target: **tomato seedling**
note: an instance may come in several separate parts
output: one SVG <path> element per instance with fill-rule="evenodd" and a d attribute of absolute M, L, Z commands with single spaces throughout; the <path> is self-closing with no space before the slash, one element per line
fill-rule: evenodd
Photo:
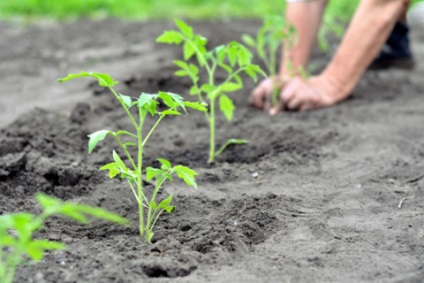
<path fill-rule="evenodd" d="M 233 100 L 226 94 L 242 89 L 243 83 L 240 74 L 245 73 L 256 82 L 258 74 L 265 76 L 265 73 L 261 70 L 259 66 L 251 63 L 253 55 L 244 45 L 234 41 L 226 45 L 217 46 L 211 50 L 207 50 L 206 46 L 208 41 L 206 38 L 193 32 L 193 28 L 183 21 L 175 20 L 175 23 L 179 30 L 166 31 L 157 38 L 157 42 L 169 44 L 183 45 L 183 53 L 184 61 L 176 60 L 173 62 L 180 68 L 175 74 L 182 77 L 186 76 L 190 78 L 193 84 L 190 90 L 191 95 L 197 96 L 199 102 L 208 101 L 209 107 L 209 111 L 204 113 L 209 124 L 210 132 L 209 163 L 214 163 L 216 156 L 223 152 L 230 144 L 244 144 L 248 141 L 239 139 L 231 139 L 224 143 L 220 149 L 216 151 L 215 140 L 215 120 L 216 104 L 218 99 L 220 110 L 228 121 L 232 120 L 234 114 L 235 106 Z M 227 74 L 226 78 L 221 83 L 217 82 L 216 73 L 218 68 L 225 70 Z M 207 77 L 207 82 L 200 83 L 200 70 L 206 71 Z M 190 63 L 189 60 L 195 56 L 197 64 Z"/>
<path fill-rule="evenodd" d="M 17 267 L 22 264 L 31 260 L 36 261 L 42 260 L 46 251 L 64 249 L 65 245 L 59 242 L 51 241 L 43 239 L 34 239 L 33 235 L 37 231 L 43 229 L 45 220 L 54 215 L 60 215 L 65 216 L 84 224 L 89 224 L 88 216 L 104 220 L 123 225 L 128 225 L 128 221 L 124 218 L 100 208 L 69 202 L 64 202 L 58 199 L 40 193 L 35 196 L 43 210 L 41 214 L 37 215 L 22 212 L 13 214 L 5 214 L 0 216 L 0 283 L 12 283 Z"/>
<path fill-rule="evenodd" d="M 150 243 L 153 236 L 153 228 L 161 214 L 165 211 L 169 213 L 175 209 L 171 204 L 172 200 L 172 195 L 171 195 L 157 203 L 156 197 L 163 184 L 167 180 L 172 181 L 172 175 L 175 174 L 188 185 L 197 189 L 197 185 L 195 181 L 196 172 L 188 167 L 181 165 L 172 166 L 170 162 L 164 159 L 157 159 L 161 164 L 161 168 L 148 167 L 144 169 L 143 164 L 143 149 L 152 134 L 163 119 L 170 115 L 181 115 L 180 108 L 185 112 L 187 107 L 199 111 L 206 112 L 207 108 L 205 103 L 184 101 L 180 95 L 167 92 L 160 92 L 157 94 L 152 94 L 142 93 L 138 98 L 134 98 L 117 93 L 112 87 L 119 83 L 107 74 L 92 72 L 82 72 L 78 74 L 70 74 L 65 78 L 58 80 L 62 82 L 82 77 L 91 77 L 97 79 L 100 86 L 108 88 L 120 104 L 130 120 L 133 127 L 134 127 L 135 133 L 122 130 L 115 132 L 108 130 L 101 130 L 89 135 L 88 151 L 91 153 L 98 143 L 108 135 L 114 137 L 120 147 L 123 151 L 130 165 L 129 168 L 116 151 L 111 152 L 114 161 L 101 167 L 100 170 L 108 170 L 110 179 L 119 175 L 122 179 L 126 179 L 138 203 L 139 215 L 139 228 L 140 236 Z M 146 181 L 155 180 L 155 187 L 151 195 L 150 201 L 147 197 L 143 187 L 143 174 L 146 174 Z M 157 118 L 155 123 L 145 136 L 143 134 L 145 121 L 149 115 L 153 118 Z M 168 108 L 162 112 L 158 110 L 159 99 Z M 128 149 L 133 146 L 137 148 L 137 155 L 132 157 Z M 121 139 L 121 136 L 126 136 L 134 141 L 124 143 Z M 138 117 L 130 112 L 131 107 L 137 107 Z"/>
<path fill-rule="evenodd" d="M 284 67 L 287 73 L 286 76 L 291 77 L 298 75 L 304 77 L 308 76 L 303 68 L 299 68 L 295 71 L 290 57 L 290 50 L 298 43 L 298 35 L 293 25 L 287 23 L 283 16 L 270 16 L 265 18 L 263 24 L 259 29 L 255 38 L 249 35 L 245 34 L 241 37 L 244 43 L 254 49 L 265 66 L 269 77 L 276 80 L 273 90 L 271 97 L 272 105 L 277 106 L 279 101 L 279 91 L 284 82 L 277 79 L 277 58 L 278 51 L 283 44 L 283 52 L 282 52 Z"/>

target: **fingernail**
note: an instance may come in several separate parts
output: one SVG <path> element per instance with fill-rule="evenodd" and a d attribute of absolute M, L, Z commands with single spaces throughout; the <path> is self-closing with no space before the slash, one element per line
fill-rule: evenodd
<path fill-rule="evenodd" d="M 273 108 L 269 110 L 269 114 L 273 116 L 277 113 L 277 110 L 274 108 Z"/>

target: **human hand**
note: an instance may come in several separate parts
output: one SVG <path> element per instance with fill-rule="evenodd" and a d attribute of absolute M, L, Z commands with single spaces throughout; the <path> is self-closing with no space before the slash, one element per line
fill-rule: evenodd
<path fill-rule="evenodd" d="M 278 112 L 287 110 L 292 111 L 297 110 L 304 111 L 326 107 L 333 105 L 346 98 L 349 95 L 339 91 L 337 87 L 329 80 L 322 76 L 317 76 L 306 80 L 298 77 L 288 80 L 285 85 L 280 95 L 280 100 L 278 105 L 269 109 L 269 114 L 274 115 L 278 113 Z"/>
<path fill-rule="evenodd" d="M 272 106 L 271 102 L 272 98 L 273 92 L 276 91 L 280 92 L 282 87 L 284 83 L 284 79 L 283 79 L 276 76 L 267 78 L 260 82 L 258 86 L 253 90 L 249 98 L 249 104 L 260 109 L 266 110 L 270 110 Z"/>

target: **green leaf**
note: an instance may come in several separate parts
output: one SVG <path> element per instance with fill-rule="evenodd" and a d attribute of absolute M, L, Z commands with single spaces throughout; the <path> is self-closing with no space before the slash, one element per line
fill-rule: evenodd
<path fill-rule="evenodd" d="M 149 206 L 155 211 L 159 208 L 158 207 L 155 201 L 152 199 L 150 202 Z"/>
<path fill-rule="evenodd" d="M 124 103 L 127 107 L 128 108 L 130 108 L 132 105 L 132 101 L 131 97 L 125 95 L 119 94 L 120 98 L 122 99 Z"/>
<path fill-rule="evenodd" d="M 184 70 L 187 70 L 189 68 L 187 63 L 183 61 L 178 60 L 174 60 L 173 63 L 179 67 Z"/>
<path fill-rule="evenodd" d="M 231 46 L 228 50 L 227 54 L 230 64 L 230 65 L 234 67 L 237 61 L 238 51 L 236 47 L 235 46 Z"/>
<path fill-rule="evenodd" d="M 105 220 L 111 222 L 122 225 L 129 225 L 129 221 L 125 218 L 116 214 L 103 209 L 102 208 L 94 207 L 82 204 L 74 204 L 74 209 L 80 213 L 82 213 L 101 220 Z"/>
<path fill-rule="evenodd" d="M 137 144 L 133 142 L 127 142 L 123 145 L 126 147 L 133 146 L 137 146 Z"/>
<path fill-rule="evenodd" d="M 223 113 L 227 120 L 230 121 L 232 120 L 234 111 L 235 110 L 235 106 L 232 100 L 227 96 L 223 94 L 224 95 L 221 95 L 219 99 L 220 105 L 220 109 Z"/>
<path fill-rule="evenodd" d="M 210 93 L 214 91 L 216 88 L 216 87 L 210 84 L 204 84 L 201 86 L 201 90 L 206 93 Z"/>
<path fill-rule="evenodd" d="M 190 89 L 190 95 L 197 95 L 200 91 L 200 89 L 195 85 L 193 85 Z"/>
<path fill-rule="evenodd" d="M 238 139 L 228 139 L 225 144 L 216 152 L 216 156 L 220 155 L 223 152 L 231 145 L 236 144 L 240 145 L 249 143 L 249 141 L 248 140 Z"/>
<path fill-rule="evenodd" d="M 117 169 L 120 167 L 116 164 L 118 163 L 112 162 L 113 163 L 109 163 L 105 165 L 98 169 L 102 171 L 105 170 Z"/>
<path fill-rule="evenodd" d="M 229 66 L 225 64 L 222 63 L 218 65 L 225 70 L 226 72 L 227 70 L 227 73 L 231 74 L 233 73 L 233 69 Z"/>
<path fill-rule="evenodd" d="M 163 209 L 169 213 L 171 213 L 175 208 L 175 207 L 170 205 L 172 201 L 173 197 L 172 194 L 165 199 L 160 202 L 158 206 L 159 209 Z"/>
<path fill-rule="evenodd" d="M 98 131 L 87 136 L 89 137 L 88 152 L 91 153 L 98 143 L 99 142 L 105 138 L 107 134 L 112 134 L 112 132 L 107 130 L 102 130 Z"/>
<path fill-rule="evenodd" d="M 57 250 L 64 249 L 66 246 L 62 243 L 45 240 L 33 240 L 33 241 L 29 243 L 25 250 L 28 255 L 34 260 L 37 261 L 41 260 L 44 256 L 44 252 L 47 250 Z"/>
<path fill-rule="evenodd" d="M 116 163 L 121 170 L 123 171 L 127 171 L 128 169 L 125 164 L 116 152 L 116 151 L 113 150 L 113 158 Z"/>
<path fill-rule="evenodd" d="M 118 131 L 114 134 L 119 135 L 127 135 L 133 137 L 137 138 L 135 137 L 138 137 L 134 134 L 127 131 L 121 130 Z"/>
<path fill-rule="evenodd" d="M 156 41 L 159 43 L 174 44 L 180 44 L 184 39 L 183 35 L 179 32 L 175 31 L 164 31 L 163 34 L 158 37 Z"/>
<path fill-rule="evenodd" d="M 54 198 L 42 193 L 37 193 L 35 197 L 37 201 L 41 206 L 45 210 L 60 206 L 62 203 L 62 201 L 56 198 Z"/>
<path fill-rule="evenodd" d="M 190 26 L 184 22 L 180 20 L 176 19 L 175 22 L 175 23 L 180 30 L 187 38 L 192 39 L 193 37 L 194 36 L 192 27 Z"/>
<path fill-rule="evenodd" d="M 157 103 L 156 98 L 157 100 L 158 95 L 149 94 L 145 93 L 142 93 L 139 98 L 138 101 L 138 106 L 140 109 L 144 109 L 145 111 L 149 111 L 152 116 L 154 116 L 157 112 Z"/>
<path fill-rule="evenodd" d="M 208 105 L 204 102 L 189 102 L 187 101 L 183 104 L 187 107 L 198 111 L 205 112 L 207 111 L 207 107 Z"/>
<path fill-rule="evenodd" d="M 156 98 L 157 95 L 150 94 L 144 93 L 142 93 L 139 98 L 138 101 L 138 107 L 141 108 L 145 107 L 147 105 Z"/>
<path fill-rule="evenodd" d="M 239 84 L 229 82 L 221 86 L 221 90 L 225 92 L 233 92 L 238 90 L 242 88 L 242 86 L 243 85 Z"/>
<path fill-rule="evenodd" d="M 146 168 L 146 181 L 149 181 L 156 177 L 157 176 L 166 173 L 166 171 L 161 169 L 155 168 L 149 166 L 149 167 Z"/>
<path fill-rule="evenodd" d="M 164 102 L 167 106 L 176 110 L 176 107 L 179 106 L 186 112 L 186 110 L 183 99 L 180 95 L 168 92 L 159 92 L 159 96 Z"/>
<path fill-rule="evenodd" d="M 190 42 L 185 42 L 183 48 L 184 61 L 185 60 L 189 60 L 196 52 L 196 51 L 193 46 L 192 46 Z"/>
<path fill-rule="evenodd" d="M 57 212 L 72 219 L 83 224 L 88 224 L 89 222 L 89 220 L 81 213 L 76 210 L 76 204 L 71 203 L 67 203 L 62 205 L 60 210 L 61 211 Z"/>
<path fill-rule="evenodd" d="M 194 178 L 198 175 L 198 173 L 188 167 L 180 165 L 178 165 L 174 167 L 174 170 L 179 178 L 184 180 L 187 185 L 192 186 L 197 189 L 197 185 Z"/>
<path fill-rule="evenodd" d="M 245 34 L 243 34 L 242 37 L 242 39 L 245 44 L 254 48 L 256 47 L 256 43 L 254 39 L 249 35 Z"/>
<path fill-rule="evenodd" d="M 169 109 L 171 110 L 166 110 L 162 112 L 161 113 L 162 116 L 172 115 L 176 115 L 178 116 L 182 115 L 181 112 L 174 110 L 173 110 Z"/>
<path fill-rule="evenodd" d="M 162 164 L 161 169 L 166 170 L 167 170 L 171 169 L 172 165 L 171 164 L 168 160 L 159 158 L 160 159 L 156 159 L 161 163 L 161 166 Z"/>
<path fill-rule="evenodd" d="M 174 74 L 179 77 L 189 76 L 187 75 L 189 75 L 187 71 L 181 70 L 179 70 L 174 73 Z"/>
<path fill-rule="evenodd" d="M 107 87 L 112 87 L 120 82 L 114 80 L 110 75 L 102 73 L 94 72 L 81 72 L 78 74 L 69 74 L 67 77 L 59 79 L 58 82 L 63 82 L 82 77 L 92 77 L 97 79 L 100 86 Z"/>
<path fill-rule="evenodd" d="M 101 167 L 99 170 L 103 171 L 104 170 L 109 170 L 109 178 L 111 179 L 118 175 L 121 172 L 117 163 L 116 162 L 112 162 L 112 163 L 107 164 Z"/>

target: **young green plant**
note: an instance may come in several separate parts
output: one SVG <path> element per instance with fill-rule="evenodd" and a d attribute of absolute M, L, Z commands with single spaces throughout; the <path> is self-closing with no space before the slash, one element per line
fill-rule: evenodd
<path fill-rule="evenodd" d="M 278 72 L 277 67 L 278 52 L 283 44 L 283 61 L 285 65 L 284 68 L 288 72 L 287 76 L 292 77 L 296 75 L 308 76 L 303 68 L 298 68 L 298 70 L 293 70 L 293 65 L 290 58 L 290 50 L 297 44 L 298 38 L 297 33 L 293 25 L 288 24 L 282 16 L 274 15 L 265 18 L 263 24 L 257 32 L 256 38 L 246 34 L 241 37 L 244 43 L 254 49 L 264 64 L 267 71 L 268 76 L 272 79 L 276 80 L 271 97 L 272 105 L 276 106 L 279 101 L 279 94 L 280 86 L 285 83 L 277 79 Z"/>
<path fill-rule="evenodd" d="M 172 175 L 175 174 L 188 185 L 197 189 L 197 185 L 195 181 L 196 172 L 188 167 L 181 165 L 172 166 L 170 162 L 164 159 L 158 159 L 162 168 L 143 167 L 143 158 L 144 148 L 149 139 L 157 127 L 164 118 L 171 115 L 181 115 L 180 108 L 185 112 L 187 107 L 198 111 L 207 112 L 206 104 L 198 102 L 186 102 L 180 95 L 167 92 L 160 92 L 157 94 L 152 94 L 142 93 L 138 98 L 134 98 L 117 93 L 112 87 L 119 83 L 106 74 L 91 72 L 82 72 L 78 74 L 71 74 L 64 78 L 58 81 L 62 82 L 82 77 L 91 77 L 97 79 L 100 86 L 108 88 L 120 104 L 127 115 L 133 127 L 135 132 L 131 132 L 123 130 L 114 131 L 106 130 L 101 130 L 89 135 L 88 151 L 91 153 L 98 143 L 108 135 L 112 136 L 116 140 L 126 157 L 129 166 L 123 161 L 116 151 L 111 152 L 114 161 L 101 167 L 100 170 L 108 170 L 110 179 L 119 176 L 127 181 L 133 193 L 138 204 L 139 216 L 139 230 L 141 238 L 150 243 L 153 236 L 153 229 L 160 215 L 165 211 L 169 213 L 175 209 L 171 204 L 172 200 L 172 195 L 171 195 L 157 203 L 156 197 L 163 184 L 167 180 L 172 181 Z M 155 180 L 155 187 L 149 200 L 143 186 L 143 173 L 146 177 L 146 181 Z M 148 117 L 157 118 L 155 123 L 145 135 L 144 125 Z M 158 106 L 160 99 L 168 109 L 160 112 Z M 137 147 L 137 153 L 134 157 L 130 154 L 129 147 Z M 133 140 L 129 142 L 122 142 L 122 135 Z M 132 108 L 136 108 L 136 116 L 131 112 Z"/>
<path fill-rule="evenodd" d="M 54 215 L 60 215 L 65 216 L 84 224 L 89 224 L 88 216 L 124 225 L 128 225 L 128 221 L 124 218 L 100 208 L 69 202 L 64 202 L 60 200 L 40 193 L 36 195 L 36 199 L 41 206 L 43 210 L 41 214 L 37 215 L 26 213 L 5 214 L 0 216 L 0 283 L 12 283 L 17 267 L 29 261 L 39 261 L 43 258 L 46 251 L 64 249 L 65 245 L 61 243 L 42 239 L 34 239 L 33 235 L 37 231 L 43 229 L 45 220 Z"/>
<path fill-rule="evenodd" d="M 206 38 L 193 32 L 193 28 L 183 21 L 175 20 L 175 23 L 179 30 L 166 31 L 157 38 L 157 42 L 169 44 L 183 45 L 183 55 L 184 61 L 176 60 L 173 62 L 180 68 L 176 73 L 177 76 L 185 77 L 186 76 L 190 78 L 192 82 L 192 86 L 190 90 L 190 94 L 197 97 L 199 102 L 207 101 L 209 105 L 209 111 L 204 113 L 209 124 L 210 132 L 209 163 L 214 163 L 216 156 L 223 152 L 226 148 L 232 144 L 243 144 L 248 142 L 246 140 L 236 139 L 231 139 L 224 143 L 220 149 L 216 150 L 215 139 L 216 122 L 215 115 L 217 102 L 219 102 L 219 108 L 227 120 L 231 121 L 233 117 L 235 108 L 234 102 L 227 94 L 242 89 L 243 83 L 240 76 L 243 72 L 256 81 L 258 74 L 266 76 L 259 66 L 252 64 L 252 54 L 245 46 L 235 41 L 225 45 L 218 46 L 211 50 L 207 50 L 206 46 L 208 41 Z M 215 75 L 218 69 L 224 70 L 227 74 L 225 79 L 220 82 Z M 200 82 L 200 71 L 206 72 L 207 78 L 207 82 Z M 189 63 L 193 56 L 197 62 Z"/>

